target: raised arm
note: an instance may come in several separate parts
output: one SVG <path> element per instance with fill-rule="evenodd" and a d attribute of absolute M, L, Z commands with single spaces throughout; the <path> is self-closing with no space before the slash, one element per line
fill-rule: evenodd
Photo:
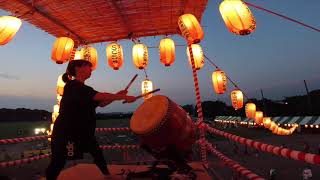
<path fill-rule="evenodd" d="M 99 92 L 94 96 L 94 100 L 99 102 L 99 106 L 102 107 L 103 107 L 113 102 L 113 101 L 120 100 L 125 100 L 130 102 L 134 102 L 135 101 L 135 97 L 133 96 L 128 96 L 120 91 L 120 92 L 116 93 L 118 94 L 104 93 Z"/>

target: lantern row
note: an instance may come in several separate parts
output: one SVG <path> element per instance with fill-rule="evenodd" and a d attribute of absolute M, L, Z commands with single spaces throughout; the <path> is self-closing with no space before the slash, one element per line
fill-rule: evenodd
<path fill-rule="evenodd" d="M 93 70 L 95 70 L 97 66 L 98 60 L 98 55 L 97 50 L 93 47 L 87 45 L 77 51 L 73 39 L 66 37 L 58 37 L 55 42 L 52 49 L 51 59 L 58 64 L 62 64 L 72 60 L 84 59 L 90 61 L 93 65 Z M 113 42 L 106 47 L 106 54 L 108 65 L 114 70 L 119 70 L 122 66 L 124 62 L 123 54 L 123 50 L 121 45 L 115 42 Z M 160 62 L 165 66 L 171 66 L 175 61 L 175 44 L 173 40 L 169 38 L 165 38 L 160 41 L 159 48 L 160 58 Z M 142 43 L 138 43 L 133 46 L 132 53 L 133 63 L 137 69 L 146 69 L 148 65 L 148 47 Z M 196 70 L 200 70 L 204 65 L 204 57 L 202 47 L 198 44 L 192 44 L 192 49 L 195 61 Z M 190 55 L 188 49 L 186 49 L 187 56 L 191 65 Z M 71 57 L 74 53 L 74 55 L 71 59 Z"/>
<path fill-rule="evenodd" d="M 236 89 L 231 92 L 231 98 L 232 106 L 237 110 L 243 107 L 243 99 L 244 95 L 243 93 L 235 83 L 226 75 L 224 71 L 220 70 L 218 66 L 213 63 L 208 57 L 204 56 L 216 69 L 213 73 L 212 76 L 212 80 L 214 89 L 217 94 L 223 94 L 226 90 L 227 84 L 227 80 L 230 80 L 235 87 Z M 255 123 L 266 128 L 270 130 L 275 134 L 280 135 L 289 135 L 293 133 L 298 126 L 297 124 L 293 124 L 291 128 L 289 129 L 285 129 L 280 127 L 276 124 L 268 117 L 264 117 L 262 111 L 257 111 L 256 109 L 256 105 L 253 103 L 248 102 L 245 107 L 246 117 L 254 119 Z"/>
<path fill-rule="evenodd" d="M 222 94 L 226 91 L 227 83 L 227 79 L 230 80 L 235 87 L 236 89 L 231 92 L 231 98 L 232 106 L 237 110 L 243 107 L 243 98 L 244 94 L 243 93 L 239 88 L 224 72 L 225 71 L 220 70 L 218 66 L 213 63 L 208 57 L 204 56 L 216 69 L 213 73 L 212 76 L 212 80 L 214 89 L 217 94 Z M 297 124 L 293 124 L 291 128 L 289 129 L 285 129 L 280 127 L 276 124 L 268 117 L 264 117 L 263 112 L 261 111 L 257 111 L 256 109 L 256 105 L 253 103 L 248 102 L 245 107 L 246 117 L 254 119 L 255 123 L 266 128 L 271 130 L 274 134 L 283 135 L 289 135 L 293 133 L 294 131 L 298 126 Z"/>
<path fill-rule="evenodd" d="M 256 111 L 256 105 L 253 103 L 247 103 L 245 109 L 246 115 L 249 119 L 250 118 L 254 119 L 255 123 L 261 126 L 263 126 L 271 131 L 272 131 L 272 133 L 279 135 L 291 135 L 295 130 L 298 126 L 298 124 L 293 124 L 291 128 L 287 129 L 286 129 L 279 127 L 279 124 L 277 124 L 273 121 L 272 121 L 270 117 L 264 117 L 262 111 Z"/>
<path fill-rule="evenodd" d="M 240 122 L 233 120 L 221 120 L 218 119 L 214 120 L 215 122 L 225 124 L 233 124 L 248 125 L 252 125 L 257 127 L 262 126 L 264 125 L 262 124 L 258 124 L 254 122 L 246 122 L 240 121 Z M 298 127 L 301 126 L 305 128 L 320 128 L 320 126 L 318 125 L 298 125 Z M 292 127 L 296 124 L 283 124 L 284 127 Z M 276 125 L 281 126 L 281 124 L 279 123 Z"/>
<path fill-rule="evenodd" d="M 240 35 L 247 35 L 255 29 L 255 21 L 248 7 L 240 0 L 225 0 L 220 5 L 220 12 L 229 30 L 234 33 Z M 81 49 L 77 51 L 77 47 L 72 39 L 67 37 L 58 37 L 53 46 L 51 57 L 57 64 L 61 64 L 70 60 L 85 59 L 91 62 L 93 66 L 93 70 L 97 68 L 98 56 L 96 49 L 86 45 Z M 199 22 L 194 15 L 190 14 L 184 14 L 178 18 L 178 24 L 181 34 L 191 45 L 196 68 L 198 70 L 204 66 L 204 58 L 202 49 L 200 45 L 194 43 L 198 43 L 203 39 L 204 34 Z M 160 52 L 160 61 L 166 66 L 170 66 L 175 61 L 175 46 L 173 40 L 168 38 L 160 40 L 159 50 Z M 118 70 L 123 64 L 123 54 L 122 47 L 116 43 L 112 43 L 106 47 L 106 51 L 108 63 L 114 70 Z M 139 69 L 145 69 L 148 64 L 148 50 L 146 45 L 139 43 L 133 46 L 132 56 L 134 65 Z M 223 71 L 216 71 L 213 76 L 217 76 L 219 78 L 214 81 L 214 89 L 218 94 L 222 94 L 226 88 L 226 80 L 223 75 L 218 75 L 223 73 Z M 21 25 L 21 20 L 17 18 L 8 16 L 1 21 L 4 28 L 8 25 L 15 23 L 10 22 L 14 20 L 20 22 L 19 26 L 11 26 L 7 28 L 10 35 L 6 44 L 15 34 Z M 241 92 L 232 92 L 232 97 L 240 99 Z M 236 109 L 238 109 L 242 107 L 241 103 L 237 103 L 236 101 L 232 101 Z M 191 65 L 191 57 L 187 48 L 187 55 Z M 11 31 L 10 29 L 15 29 L 15 31 Z M 237 14 L 237 18 L 233 17 Z"/>
<path fill-rule="evenodd" d="M 220 4 L 220 11 L 225 22 L 230 31 L 236 34 L 244 35 L 248 34 L 255 29 L 255 22 L 249 9 L 242 1 L 226 0 Z M 98 56 L 95 48 L 86 45 L 81 50 L 77 51 L 73 39 L 66 37 L 60 37 L 55 42 L 53 46 L 51 58 L 57 63 L 60 64 L 67 62 L 68 60 L 85 59 L 91 62 L 93 66 L 93 71 L 97 66 Z M 203 39 L 204 35 L 202 28 L 196 18 L 191 14 L 184 14 L 178 18 L 178 25 L 182 34 L 190 45 L 193 58 L 195 61 L 195 67 L 197 71 L 202 68 L 204 64 L 203 52 L 201 47 L 198 43 Z M 115 70 L 119 69 L 123 63 L 123 52 L 121 46 L 116 43 L 112 43 L 106 48 L 108 63 Z M 166 67 L 173 63 L 175 57 L 174 52 L 174 42 L 170 39 L 166 38 L 166 39 L 161 40 L 159 48 L 160 48 L 160 60 Z M 144 44 L 138 43 L 133 46 L 133 51 L 132 55 L 135 66 L 139 69 L 145 69 L 148 63 L 148 52 L 147 48 Z M 221 94 L 225 92 L 226 88 L 227 80 L 224 72 L 220 70 L 216 70 L 212 75 L 213 85 L 216 93 Z M 236 110 L 243 107 L 243 96 L 241 90 L 236 90 L 231 93 L 232 103 Z M 142 91 L 147 92 L 150 86 L 145 86 L 150 83 L 152 88 L 152 82 L 147 80 L 142 83 Z M 242 16 L 251 19 L 251 21 L 243 20 L 242 18 L 235 18 L 239 22 L 232 23 L 235 15 L 238 17 Z M 54 108 L 53 119 L 56 119 L 59 108 L 59 103 Z M 190 64 L 191 64 L 191 58 L 188 48 L 187 53 Z M 61 92 L 57 94 L 58 103 L 61 98 Z M 252 24 L 246 27 L 247 22 L 251 22 Z M 242 9 L 242 12 L 237 10 Z"/>

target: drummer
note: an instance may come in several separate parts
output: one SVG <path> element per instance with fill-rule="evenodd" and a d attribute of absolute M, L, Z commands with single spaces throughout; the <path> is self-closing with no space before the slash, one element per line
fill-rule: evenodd
<path fill-rule="evenodd" d="M 127 96 L 127 90 L 122 90 L 115 94 L 98 92 L 89 86 L 85 85 L 85 81 L 90 78 L 92 70 L 91 68 L 92 64 L 88 61 L 84 60 L 74 60 L 69 62 L 66 72 L 63 76 L 63 79 L 66 83 L 63 96 L 61 101 L 59 115 L 56 120 L 52 134 L 51 149 L 52 154 L 50 163 L 46 171 L 46 180 L 56 180 L 65 164 L 67 159 L 81 159 L 84 152 L 89 152 L 92 156 L 95 163 L 103 174 L 107 176 L 110 174 L 105 160 L 94 135 L 96 123 L 95 110 L 97 106 L 104 107 L 114 101 L 120 100 L 124 100 L 129 103 L 133 102 L 137 99 L 132 96 Z"/>

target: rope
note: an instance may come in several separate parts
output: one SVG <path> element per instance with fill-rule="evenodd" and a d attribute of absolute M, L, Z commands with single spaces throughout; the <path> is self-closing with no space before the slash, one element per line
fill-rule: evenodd
<path fill-rule="evenodd" d="M 148 79 L 148 76 L 145 68 L 143 68 L 146 79 Z"/>
<path fill-rule="evenodd" d="M 234 161 L 231 159 L 227 157 L 213 147 L 212 144 L 211 144 L 206 141 L 204 142 L 203 142 L 206 146 L 208 151 L 214 154 L 220 159 L 225 162 L 225 164 L 233 169 L 237 172 L 238 172 L 243 176 L 251 180 L 263 180 L 265 179 L 247 169 L 239 164 L 238 162 Z"/>
<path fill-rule="evenodd" d="M 43 154 L 45 155 L 40 155 L 28 158 L 17 160 L 5 162 L 1 162 L 0 165 L 0 167 L 6 167 L 17 166 L 23 164 L 30 163 L 34 161 L 42 159 L 47 158 L 51 155 L 49 154 Z M 141 147 L 138 145 L 116 145 L 112 146 L 108 145 L 101 145 L 100 148 L 104 150 L 113 150 L 118 149 L 122 150 L 131 149 L 138 149 Z"/>
<path fill-rule="evenodd" d="M 42 159 L 47 158 L 51 155 L 48 154 L 44 154 L 44 155 L 35 156 L 30 158 L 20 159 L 22 160 L 17 160 L 6 162 L 2 162 L 0 163 L 0 167 L 4 168 L 5 167 L 17 166 L 23 164 L 30 163 L 34 161 Z"/>
<path fill-rule="evenodd" d="M 195 90 L 196 98 L 196 102 L 198 117 L 196 124 L 199 128 L 200 132 L 200 140 L 205 140 L 205 130 L 203 124 L 203 113 L 202 109 L 200 92 L 198 80 L 197 74 L 195 66 L 194 58 L 191 45 L 193 44 L 188 43 L 188 48 L 190 56 L 192 68 L 193 77 Z M 208 164 L 207 159 L 206 149 L 204 145 L 200 145 L 200 154 L 202 162 L 203 162 L 207 165 Z"/>
<path fill-rule="evenodd" d="M 270 14 L 275 15 L 290 21 L 298 24 L 303 26 L 307 28 L 309 28 L 318 32 L 320 32 L 320 29 L 313 27 L 297 20 L 291 18 L 280 14 L 264 8 L 259 6 L 255 5 L 254 4 L 243 1 L 245 3 L 249 6 L 253 7 L 266 12 Z"/>
<path fill-rule="evenodd" d="M 313 154 L 309 153 L 305 153 L 300 151 L 288 149 L 289 148 L 283 148 L 276 146 L 271 145 L 262 143 L 251 139 L 247 139 L 242 137 L 231 134 L 218 130 L 207 125 L 206 128 L 209 132 L 218 135 L 222 136 L 231 140 L 251 147 L 261 151 L 272 153 L 276 155 L 295 160 L 298 160 L 306 162 L 312 164 L 320 165 L 320 155 Z"/>
<path fill-rule="evenodd" d="M 122 150 L 133 149 L 140 149 L 140 146 L 138 145 L 102 145 L 99 147 L 103 150 L 113 150 L 118 149 Z"/>
<path fill-rule="evenodd" d="M 228 80 L 232 83 L 234 87 L 240 90 L 241 90 L 241 91 L 245 97 L 249 100 L 250 100 L 248 96 L 246 95 L 242 89 L 240 89 L 238 85 L 226 74 L 225 74 Z M 203 56 L 208 60 L 211 65 L 212 65 L 217 69 L 222 69 L 220 68 L 210 59 L 205 55 Z"/>
<path fill-rule="evenodd" d="M 50 137 L 47 135 L 44 135 L 42 136 L 23 137 L 21 138 L 5 139 L 0 139 L 0 145 L 5 144 L 11 144 L 15 143 L 28 142 L 40 140 L 48 140 L 46 139 Z M 96 132 L 127 132 L 131 131 L 131 129 L 127 127 L 122 127 L 124 128 L 96 128 Z"/>
<path fill-rule="evenodd" d="M 96 132 L 131 132 L 131 129 L 127 127 L 122 127 L 124 128 L 96 128 Z"/>
<path fill-rule="evenodd" d="M 26 137 L 21 138 L 5 139 L 1 139 L 0 141 L 0 145 L 5 144 L 10 144 L 14 143 L 27 142 L 39 140 L 44 140 L 48 138 L 48 136 L 46 135 L 42 135 L 44 136 L 40 136 Z"/>

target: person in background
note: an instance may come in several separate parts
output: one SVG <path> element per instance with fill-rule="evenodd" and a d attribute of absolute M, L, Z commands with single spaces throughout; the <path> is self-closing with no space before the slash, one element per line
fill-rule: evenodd
<path fill-rule="evenodd" d="M 271 168 L 269 172 L 270 178 L 270 180 L 275 180 L 276 176 L 276 169 L 272 168 Z"/>
<path fill-rule="evenodd" d="M 308 180 L 312 179 L 312 170 L 310 166 L 307 166 L 307 167 L 303 169 L 302 176 L 303 180 Z"/>
<path fill-rule="evenodd" d="M 306 142 L 304 142 L 304 152 L 307 153 L 309 152 L 310 147 L 308 143 Z"/>
<path fill-rule="evenodd" d="M 106 177 L 110 177 L 110 173 L 107 167 L 107 164 L 94 135 L 96 124 L 95 110 L 97 106 L 104 107 L 116 100 L 124 100 L 129 103 L 133 102 L 137 99 L 132 96 L 127 96 L 127 91 L 120 91 L 115 94 L 100 92 L 98 92 L 89 86 L 85 85 L 85 81 L 90 78 L 92 70 L 91 68 L 92 64 L 88 61 L 84 60 L 71 60 L 68 65 L 66 72 L 63 76 L 63 79 L 66 83 L 60 105 L 59 115 L 56 119 L 51 137 L 51 150 L 52 154 L 50 163 L 46 170 L 46 180 L 56 180 L 68 159 L 79 159 L 83 158 L 83 153 L 88 152 L 92 155 L 94 162 L 100 170 Z"/>

